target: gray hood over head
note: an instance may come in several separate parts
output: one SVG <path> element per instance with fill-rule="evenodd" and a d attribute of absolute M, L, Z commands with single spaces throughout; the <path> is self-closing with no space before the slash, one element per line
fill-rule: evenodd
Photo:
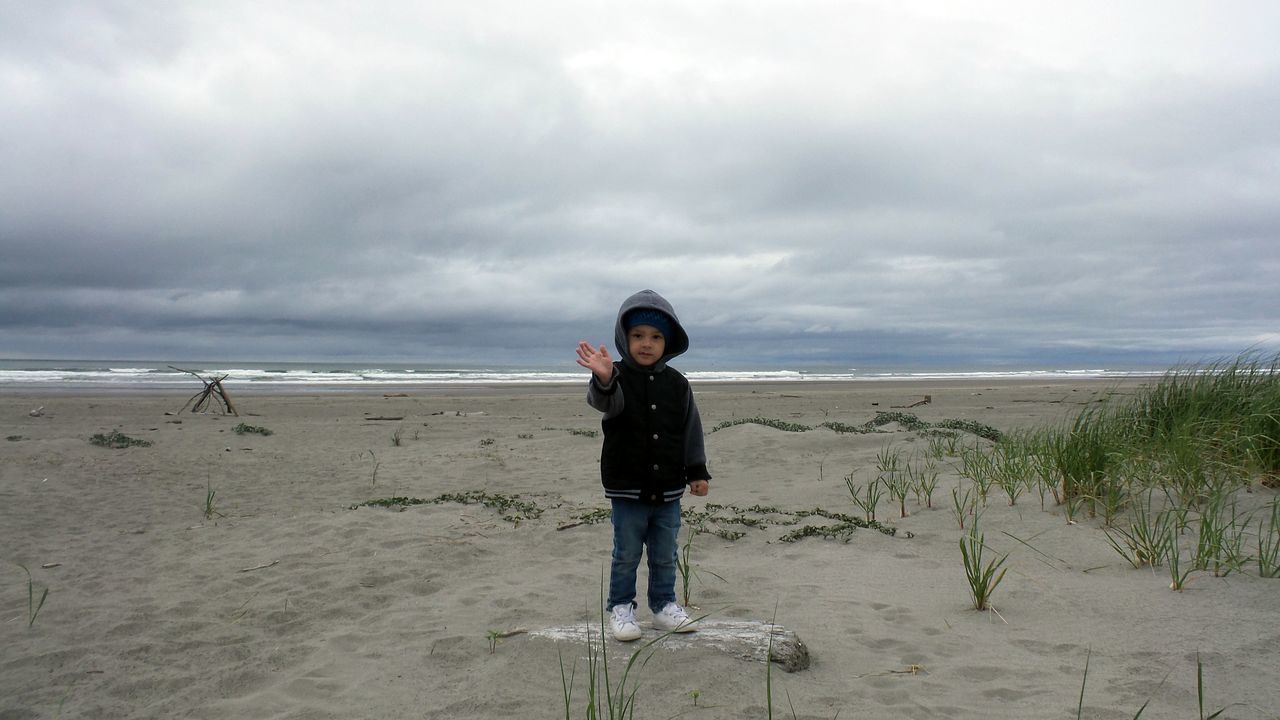
<path fill-rule="evenodd" d="M 631 367 L 637 367 L 629 354 L 629 345 L 624 319 L 629 312 L 643 309 L 659 311 L 669 317 L 671 322 L 671 331 L 665 338 L 666 343 L 664 356 L 649 370 L 658 371 L 663 370 L 669 360 L 687 351 L 689 346 L 689 340 L 671 304 L 654 290 L 645 289 L 632 295 L 623 302 L 618 313 L 615 326 L 615 346 L 624 363 Z"/>

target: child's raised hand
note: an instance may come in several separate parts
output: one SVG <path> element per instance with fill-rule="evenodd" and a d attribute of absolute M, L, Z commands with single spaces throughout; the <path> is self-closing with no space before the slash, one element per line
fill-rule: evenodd
<path fill-rule="evenodd" d="M 577 348 L 577 364 L 592 371 L 601 384 L 606 384 L 613 378 L 613 362 L 607 349 L 604 345 L 594 348 L 585 341 L 581 341 Z"/>

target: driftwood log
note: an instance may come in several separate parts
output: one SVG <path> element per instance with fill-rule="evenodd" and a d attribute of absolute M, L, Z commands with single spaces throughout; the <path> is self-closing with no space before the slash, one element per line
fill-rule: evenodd
<path fill-rule="evenodd" d="M 890 407 L 897 409 L 912 408 L 931 403 L 931 395 L 924 395 L 923 399 L 906 405 L 894 405 Z"/>
<path fill-rule="evenodd" d="M 705 620 L 698 622 L 696 632 L 669 634 L 654 646 L 675 651 L 699 647 L 710 647 L 747 661 L 764 663 L 767 657 L 788 673 L 809 668 L 810 656 L 807 647 L 794 632 L 779 625 L 759 621 Z M 589 643 L 599 643 L 601 626 L 598 621 L 531 631 L 530 636 L 581 645 L 585 651 Z M 660 636 L 658 631 L 646 627 L 644 637 L 636 642 L 624 643 L 608 640 L 607 645 L 611 652 L 624 652 L 628 655 L 643 647 L 644 643 Z"/>
<path fill-rule="evenodd" d="M 175 370 L 193 375 L 204 384 L 204 389 L 190 398 L 177 413 L 191 406 L 191 412 L 196 413 L 206 412 L 210 405 L 216 404 L 220 405 L 220 410 L 224 415 L 229 413 L 238 417 L 238 412 L 233 405 L 229 396 L 222 384 L 228 375 L 207 379 L 196 372 L 172 366 L 168 366 Z"/>

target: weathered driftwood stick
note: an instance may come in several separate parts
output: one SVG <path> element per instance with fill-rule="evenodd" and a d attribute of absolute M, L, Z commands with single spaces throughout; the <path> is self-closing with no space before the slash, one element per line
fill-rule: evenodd
<path fill-rule="evenodd" d="M 222 380 L 228 377 L 226 375 L 214 380 L 213 383 L 217 393 L 227 410 L 238 417 L 238 412 L 233 405 L 228 394 L 222 384 Z"/>
<path fill-rule="evenodd" d="M 923 399 L 913 403 L 905 405 L 893 405 L 892 408 L 897 409 L 913 408 L 922 405 L 931 403 L 931 395 L 925 395 Z"/>
<path fill-rule="evenodd" d="M 238 417 L 238 412 L 232 404 L 229 397 L 221 383 L 226 379 L 227 375 L 208 380 L 193 371 L 170 365 L 171 369 L 193 375 L 204 384 L 204 389 L 190 398 L 178 412 L 186 409 L 188 405 L 192 405 L 191 411 L 195 413 L 204 412 L 214 397 L 222 403 L 224 415 L 227 411 Z"/>
<path fill-rule="evenodd" d="M 676 650 L 700 647 L 711 647 L 741 659 L 764 663 L 767 657 L 788 673 L 809 668 L 810 656 L 807 647 L 794 632 L 779 625 L 757 621 L 740 621 L 704 619 L 698 623 L 696 632 L 671 634 L 661 640 L 661 647 Z M 599 643 L 600 623 L 596 622 L 531 631 L 529 636 L 580 644 L 586 649 L 588 642 Z M 606 642 L 610 651 L 632 652 L 637 648 L 636 644 L 615 642 L 611 639 Z M 658 637 L 660 631 L 645 627 L 645 636 L 638 643 Z"/>

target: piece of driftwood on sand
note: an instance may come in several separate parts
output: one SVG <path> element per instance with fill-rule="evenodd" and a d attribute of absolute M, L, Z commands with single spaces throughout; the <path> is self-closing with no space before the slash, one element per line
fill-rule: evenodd
<path fill-rule="evenodd" d="M 711 647 L 744 660 L 764 663 L 767 657 L 788 673 L 807 669 L 810 664 L 810 655 L 805 643 L 792 631 L 780 625 L 758 621 L 741 621 L 704 619 L 697 623 L 695 632 L 670 634 L 660 640 L 662 647 L 673 651 L 698 647 Z M 594 624 L 585 623 L 535 630 L 528 633 L 532 637 L 579 644 L 585 647 L 590 643 L 599 641 L 600 627 L 598 622 Z M 612 650 L 634 651 L 637 646 L 615 642 L 611 638 L 607 643 Z"/>
<path fill-rule="evenodd" d="M 204 384 L 204 389 L 190 398 L 177 413 L 180 413 L 191 405 L 191 412 L 196 413 L 206 412 L 211 404 L 218 403 L 221 407 L 222 414 L 230 413 L 238 417 L 238 413 L 221 382 L 229 376 L 225 375 L 215 378 L 207 379 L 196 372 L 172 366 L 168 366 L 175 370 L 193 375 Z"/>

